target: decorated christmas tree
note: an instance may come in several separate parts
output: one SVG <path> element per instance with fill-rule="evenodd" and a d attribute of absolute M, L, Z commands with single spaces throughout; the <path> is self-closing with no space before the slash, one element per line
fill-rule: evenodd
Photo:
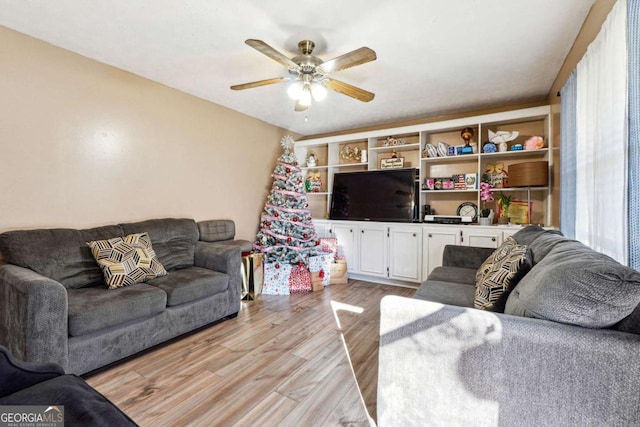
<path fill-rule="evenodd" d="M 265 263 L 275 263 L 275 269 L 287 264 L 299 267 L 308 268 L 309 257 L 316 255 L 316 249 L 318 242 L 305 192 L 303 175 L 293 152 L 295 142 L 291 136 L 284 136 L 281 141 L 284 151 L 278 158 L 273 174 L 273 184 L 261 217 L 260 229 L 253 247 L 265 254 Z"/>

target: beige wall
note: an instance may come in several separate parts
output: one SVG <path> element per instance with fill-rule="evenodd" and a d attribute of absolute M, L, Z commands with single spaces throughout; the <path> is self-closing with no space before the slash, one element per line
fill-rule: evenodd
<path fill-rule="evenodd" d="M 39 41 L 0 26 L 0 232 L 12 229 L 43 227 L 83 227 L 161 217 L 189 217 L 197 220 L 227 218 L 235 220 L 240 238 L 253 240 L 269 188 L 283 130 L 241 114 Z"/>

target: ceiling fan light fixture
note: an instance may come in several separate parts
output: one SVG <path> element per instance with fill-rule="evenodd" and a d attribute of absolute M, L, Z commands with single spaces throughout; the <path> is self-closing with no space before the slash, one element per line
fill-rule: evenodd
<path fill-rule="evenodd" d="M 329 90 L 345 95 L 362 102 L 369 102 L 374 99 L 375 94 L 343 82 L 327 77 L 327 73 L 340 71 L 376 60 L 376 53 L 368 47 L 362 47 L 327 61 L 323 60 L 312 54 L 315 44 L 309 40 L 302 40 L 298 46 L 301 54 L 293 58 L 286 56 L 263 41 L 255 39 L 247 39 L 244 43 L 253 48 L 287 68 L 288 76 L 262 80 L 231 86 L 231 90 L 241 90 L 269 85 L 284 82 L 291 82 L 287 89 L 288 96 L 297 101 L 295 105 L 295 111 L 305 111 L 313 101 L 319 102 L 325 99 Z"/>
<path fill-rule="evenodd" d="M 312 95 L 311 90 L 309 86 L 305 85 L 302 90 L 301 94 L 298 101 L 300 105 L 305 106 L 307 107 L 311 105 L 312 97 Z"/>
<path fill-rule="evenodd" d="M 317 102 L 319 102 L 325 99 L 327 95 L 327 90 L 322 84 L 318 83 L 313 83 L 311 86 L 311 93 L 313 97 L 313 99 Z"/>
<path fill-rule="evenodd" d="M 292 83 L 287 90 L 288 95 L 291 99 L 296 100 L 300 99 L 302 95 L 303 91 L 303 83 L 299 80 Z"/>

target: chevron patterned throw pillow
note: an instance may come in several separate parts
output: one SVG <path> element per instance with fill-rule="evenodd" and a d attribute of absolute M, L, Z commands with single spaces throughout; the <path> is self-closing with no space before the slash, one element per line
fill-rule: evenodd
<path fill-rule="evenodd" d="M 86 243 L 91 249 L 92 254 L 98 263 L 103 273 L 106 285 L 110 290 L 166 275 L 167 273 L 164 267 L 158 260 L 147 232 L 128 235 L 128 236 L 90 242 Z"/>

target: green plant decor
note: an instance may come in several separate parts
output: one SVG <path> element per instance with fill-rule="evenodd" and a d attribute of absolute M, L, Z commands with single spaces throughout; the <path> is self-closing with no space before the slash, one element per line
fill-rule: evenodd
<path fill-rule="evenodd" d="M 509 210 L 512 199 L 512 195 L 506 195 L 502 192 L 501 191 L 498 197 L 498 202 L 501 208 L 501 217 L 508 218 L 509 216 Z"/>

